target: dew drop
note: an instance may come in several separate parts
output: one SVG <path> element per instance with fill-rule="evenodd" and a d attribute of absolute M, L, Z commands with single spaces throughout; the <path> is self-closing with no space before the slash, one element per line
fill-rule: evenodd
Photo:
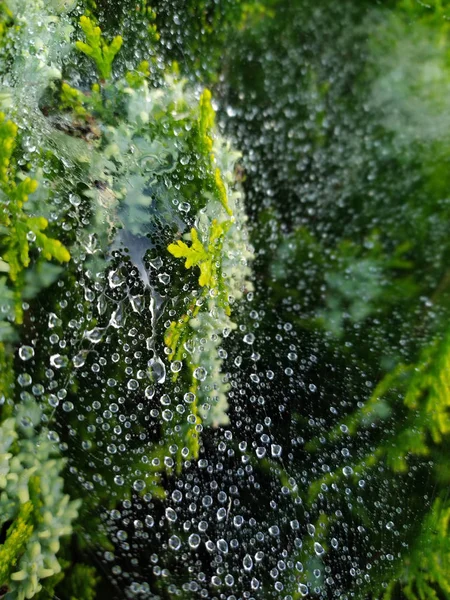
<path fill-rule="evenodd" d="M 255 338 L 254 334 L 250 333 L 249 333 L 244 336 L 243 340 L 246 344 L 251 345 L 254 343 L 255 339 Z"/>
<path fill-rule="evenodd" d="M 201 539 L 199 535 L 194 533 L 189 536 L 188 541 L 189 546 L 193 549 L 197 549 L 200 544 Z"/>
<path fill-rule="evenodd" d="M 325 551 L 321 544 L 317 542 L 315 542 L 314 545 L 314 551 L 317 556 L 319 556 L 323 555 Z"/>
<path fill-rule="evenodd" d="M 222 538 L 218 540 L 216 544 L 217 548 L 220 552 L 224 554 L 228 553 L 229 547 L 227 541 L 224 539 Z"/>
<path fill-rule="evenodd" d="M 243 559 L 243 566 L 245 571 L 251 571 L 253 566 L 253 561 L 252 557 L 248 554 L 246 554 Z"/>
<path fill-rule="evenodd" d="M 175 535 L 172 535 L 169 539 L 169 547 L 174 550 L 176 551 L 177 550 L 181 547 L 181 541 L 179 537 Z"/>
<path fill-rule="evenodd" d="M 204 381 L 205 380 L 207 376 L 207 372 L 205 368 L 202 367 L 198 367 L 194 370 L 193 374 L 194 378 L 200 381 Z"/>
<path fill-rule="evenodd" d="M 165 511 L 165 515 L 168 520 L 169 521 L 173 523 L 177 520 L 177 514 L 173 508 L 169 507 L 167 507 Z"/>
<path fill-rule="evenodd" d="M 27 361 L 34 357 L 35 353 L 33 348 L 30 346 L 25 345 L 20 347 L 19 352 L 19 356 L 23 361 Z"/>

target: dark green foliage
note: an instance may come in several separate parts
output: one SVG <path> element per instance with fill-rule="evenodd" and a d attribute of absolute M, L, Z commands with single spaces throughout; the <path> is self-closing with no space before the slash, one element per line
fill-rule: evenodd
<path fill-rule="evenodd" d="M 61 559 L 62 567 L 62 571 L 58 574 L 44 581 L 43 589 L 34 597 L 38 600 L 47 600 L 50 598 L 58 598 L 61 600 L 95 600 L 97 596 L 96 592 L 100 579 L 95 568 L 81 563 L 73 563 L 73 556 L 71 560 L 67 560 Z M 68 547 L 64 547 L 62 555 L 71 556 L 68 552 Z"/>
<path fill-rule="evenodd" d="M 96 596 L 96 588 L 99 582 L 99 578 L 95 568 L 82 564 L 76 564 L 70 569 L 66 573 L 63 584 L 56 588 L 56 594 L 64 600 L 95 600 Z"/>
<path fill-rule="evenodd" d="M 179 63 L 182 74 L 205 83 L 217 80 L 222 68 L 223 53 L 228 44 L 241 30 L 253 27 L 255 23 L 273 16 L 272 6 L 275 2 L 256 0 L 179 0 L 172 1 L 156 0 L 154 2 L 126 0 L 116 5 L 113 11 L 109 0 L 85 0 L 87 6 L 98 18 L 101 26 L 108 34 L 115 35 L 119 33 L 124 35 L 125 53 L 134 59 L 148 60 L 148 53 L 153 54 L 152 48 L 155 40 L 161 38 L 158 50 L 166 59 Z"/>
<path fill-rule="evenodd" d="M 279 338 L 275 352 L 269 346 L 263 369 L 286 363 L 286 354 L 302 362 L 303 376 L 292 386 L 287 378 L 277 384 L 293 396 L 282 401 L 284 417 L 272 424 L 297 461 L 289 472 L 303 472 L 305 482 L 314 479 L 308 490 L 308 510 L 331 536 L 345 540 L 354 566 L 371 576 L 367 584 L 352 584 L 338 551 L 329 550 L 324 564 L 341 574 L 340 589 L 354 589 L 357 597 L 385 598 L 448 598 L 446 573 L 450 570 L 442 539 L 433 536 L 428 524 L 434 517 L 433 495 L 444 494 L 449 481 L 444 456 L 448 456 L 448 392 L 446 372 L 449 305 L 448 272 L 448 135 L 444 126 L 446 102 L 443 92 L 449 79 L 446 7 L 444 3 L 391 2 L 387 3 L 322 2 L 318 4 L 280 2 L 273 21 L 265 21 L 237 41 L 229 55 L 226 83 L 228 126 L 244 153 L 248 207 L 254 214 L 253 238 L 258 249 L 256 272 L 261 292 L 257 305 L 266 305 L 262 336 Z M 381 548 L 385 534 L 375 526 L 377 518 L 402 507 L 406 501 L 410 516 L 396 516 L 404 548 L 397 544 L 390 560 L 364 560 L 362 547 Z M 353 522 L 351 534 L 333 516 L 336 510 Z M 431 563 L 420 563 L 420 546 L 425 547 Z M 412 518 L 424 529 L 402 526 Z M 401 565 L 406 564 L 399 586 L 395 582 Z M 312 580 L 312 566 L 304 576 L 305 583 Z M 369 533 L 357 535 L 357 524 Z M 328 473 L 322 477 L 311 475 L 319 470 Z M 372 571 L 364 571 L 366 562 L 371 562 Z M 422 480 L 427 484 L 426 504 Z M 287 427 L 286 415 L 295 422 Z"/>

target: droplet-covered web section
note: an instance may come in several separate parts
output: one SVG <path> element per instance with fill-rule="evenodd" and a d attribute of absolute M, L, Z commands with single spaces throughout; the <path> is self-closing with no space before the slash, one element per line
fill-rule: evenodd
<path fill-rule="evenodd" d="M 397 1 L 387 9 L 364 2 L 298 1 L 155 2 L 155 11 L 144 2 L 10 0 L 0 8 L 0 593 L 7 600 L 50 597 L 72 600 L 119 599 L 297 600 L 302 597 L 379 600 L 441 598 L 450 590 L 448 530 L 449 343 L 448 326 L 448 142 L 444 128 L 448 80 L 445 7 Z"/>

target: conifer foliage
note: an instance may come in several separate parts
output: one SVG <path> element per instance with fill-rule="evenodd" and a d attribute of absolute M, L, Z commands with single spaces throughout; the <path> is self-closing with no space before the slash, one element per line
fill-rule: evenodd
<path fill-rule="evenodd" d="M 0 597 L 9 600 L 57 598 L 64 600 L 182 598 L 299 600 L 304 597 L 373 600 L 442 600 L 450 597 L 449 493 L 450 391 L 448 138 L 448 5 L 439 0 L 426 5 L 409 0 L 376 3 L 288 0 L 214 1 L 6 0 L 0 8 Z"/>

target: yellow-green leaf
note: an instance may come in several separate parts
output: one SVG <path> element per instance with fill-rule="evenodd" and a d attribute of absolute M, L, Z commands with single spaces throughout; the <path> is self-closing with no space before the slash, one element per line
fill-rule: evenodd
<path fill-rule="evenodd" d="M 75 45 L 77 49 L 94 60 L 95 63 L 102 79 L 107 79 L 110 77 L 113 60 L 121 48 L 123 41 L 122 36 L 116 36 L 108 46 L 102 35 L 101 29 L 88 17 L 83 15 L 80 19 L 80 25 L 86 37 L 86 42 L 81 41 L 77 41 Z"/>

